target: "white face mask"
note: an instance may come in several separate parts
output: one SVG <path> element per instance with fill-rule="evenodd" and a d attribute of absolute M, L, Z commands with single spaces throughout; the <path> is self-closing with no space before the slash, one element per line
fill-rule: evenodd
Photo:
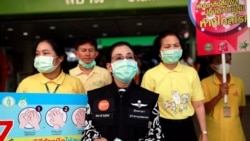
<path fill-rule="evenodd" d="M 45 73 L 49 73 L 54 71 L 57 67 L 57 64 L 55 67 L 53 64 L 54 57 L 46 56 L 37 56 L 39 57 L 35 57 L 34 62 L 34 67 L 39 71 L 37 72 Z"/>
<path fill-rule="evenodd" d="M 220 65 L 214 65 L 216 70 L 214 70 L 220 74 L 224 73 L 223 72 L 222 69 L 222 67 L 223 69 L 222 64 L 218 64 Z M 230 64 L 226 63 L 225 66 L 225 71 L 227 75 L 230 71 Z"/>

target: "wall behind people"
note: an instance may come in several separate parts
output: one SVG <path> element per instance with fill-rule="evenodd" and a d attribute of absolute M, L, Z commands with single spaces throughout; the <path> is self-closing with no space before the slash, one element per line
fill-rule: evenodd
<path fill-rule="evenodd" d="M 233 60 L 232 58 L 232 63 L 230 69 L 231 72 L 239 77 L 243 80 L 245 86 L 246 94 L 246 95 L 250 95 L 250 66 L 249 68 L 250 62 L 249 63 L 250 57 L 250 53 L 248 52 L 244 53 L 233 53 L 232 56 Z"/>
<path fill-rule="evenodd" d="M 29 65 L 32 64 L 33 64 L 34 53 L 32 52 L 34 45 L 34 41 L 29 39 L 22 38 L 22 39 L 14 41 L 16 42 L 11 42 L 8 40 L 6 40 L 6 46 L 8 46 L 10 48 L 12 57 L 12 62 L 14 74 L 13 73 L 14 80 L 15 82 L 11 84 L 16 90 L 16 88 L 18 84 L 21 80 L 22 79 L 33 72 L 33 65 Z M 8 89 L 7 91 L 9 91 Z"/>
<path fill-rule="evenodd" d="M 16 66 L 17 72 L 21 72 L 30 73 L 33 71 L 33 66 L 29 64 L 33 64 L 34 53 L 32 52 L 34 49 L 34 41 L 30 40 L 18 40 L 15 42 L 11 43 L 11 47 L 12 46 L 15 53 L 16 54 L 14 64 Z"/>

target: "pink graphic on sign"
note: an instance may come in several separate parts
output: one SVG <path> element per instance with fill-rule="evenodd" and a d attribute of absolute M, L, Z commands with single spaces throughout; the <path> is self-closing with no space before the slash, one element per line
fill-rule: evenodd
<path fill-rule="evenodd" d="M 193 23 L 196 27 L 196 33 L 197 41 L 198 55 L 203 55 L 216 54 L 237 52 L 241 52 L 250 51 L 249 42 L 249 30 L 247 26 L 246 0 L 189 0 L 189 16 Z"/>

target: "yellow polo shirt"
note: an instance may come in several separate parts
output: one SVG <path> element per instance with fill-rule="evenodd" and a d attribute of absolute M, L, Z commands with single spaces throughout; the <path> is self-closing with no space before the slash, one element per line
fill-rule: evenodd
<path fill-rule="evenodd" d="M 76 78 L 64 73 L 65 72 L 61 72 L 59 76 L 53 80 L 50 80 L 43 75 L 42 73 L 38 73 L 27 77 L 21 81 L 17 88 L 16 92 L 35 93 L 54 93 L 54 91 L 56 91 L 55 93 L 62 93 L 71 94 L 69 93 L 76 94 L 84 94 L 85 92 L 85 90 L 81 82 L 77 79 Z M 47 84 L 48 88 L 47 90 L 46 86 Z"/>
<path fill-rule="evenodd" d="M 94 66 L 93 70 L 92 71 L 89 75 L 83 73 L 85 72 L 81 71 L 79 65 L 72 69 L 71 69 L 69 73 L 73 76 L 77 78 L 81 81 L 84 86 L 85 90 L 87 91 L 102 87 L 103 86 L 110 84 L 112 82 L 112 78 L 110 72 L 104 68 L 98 66 Z"/>
<path fill-rule="evenodd" d="M 246 105 L 244 84 L 241 79 L 230 74 L 229 92 L 228 95 L 228 106 L 230 106 L 231 112 L 231 117 L 229 118 L 225 118 L 223 114 L 224 100 L 222 99 L 216 104 L 214 108 L 210 113 L 206 114 L 206 120 L 208 135 L 208 140 L 215 141 L 245 141 L 246 139 L 243 131 L 239 114 L 239 107 L 245 106 Z M 201 82 L 205 97 L 205 102 L 208 102 L 218 95 L 219 91 L 219 87 L 221 83 L 219 79 L 214 75 L 204 78 Z"/>
<path fill-rule="evenodd" d="M 173 70 L 170 70 L 161 63 L 160 64 L 150 69 L 144 74 L 141 85 L 143 87 L 154 92 L 158 93 L 159 95 L 158 103 L 160 112 L 160 117 L 167 119 L 184 119 L 194 114 L 194 109 L 191 102 L 194 101 L 203 101 L 204 97 L 199 78 L 197 72 L 191 67 L 178 63 L 177 67 Z"/>

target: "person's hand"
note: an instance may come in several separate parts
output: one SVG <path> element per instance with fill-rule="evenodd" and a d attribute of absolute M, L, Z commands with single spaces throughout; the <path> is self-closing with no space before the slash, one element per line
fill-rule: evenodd
<path fill-rule="evenodd" d="M 228 94 L 229 88 L 229 87 L 227 83 L 224 83 L 220 85 L 219 91 L 219 95 L 217 95 L 221 98 L 223 98 L 225 94 Z"/>
<path fill-rule="evenodd" d="M 64 124 L 63 117 L 63 113 L 60 112 L 60 109 L 53 109 L 55 110 L 51 110 L 49 115 L 51 124 L 53 124 L 53 128 L 56 129 L 57 129 L 64 126 L 65 122 Z"/>
<path fill-rule="evenodd" d="M 24 112 L 25 113 L 20 114 L 19 118 L 20 124 L 19 123 L 19 128 L 24 128 L 28 123 L 28 117 L 29 109 Z"/>
<path fill-rule="evenodd" d="M 85 113 L 86 113 L 84 109 L 78 109 L 76 113 L 75 117 L 77 124 L 77 128 L 81 128 L 84 124 L 85 118 Z"/>
<path fill-rule="evenodd" d="M 35 130 L 39 130 L 40 129 L 39 124 L 41 118 L 38 112 L 34 110 L 30 111 L 28 114 L 29 124 L 35 128 Z"/>
<path fill-rule="evenodd" d="M 97 138 L 92 141 L 108 141 L 106 138 L 102 137 L 101 138 Z"/>

